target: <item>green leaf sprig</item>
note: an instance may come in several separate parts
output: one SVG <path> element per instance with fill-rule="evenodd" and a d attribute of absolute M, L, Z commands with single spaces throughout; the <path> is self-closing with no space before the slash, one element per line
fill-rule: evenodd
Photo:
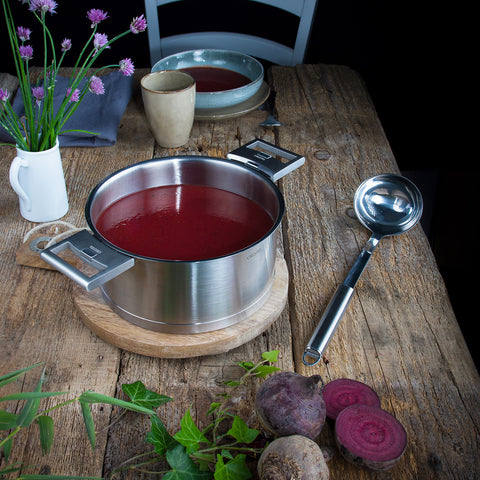
<path fill-rule="evenodd" d="M 8 474 L 23 471 L 26 467 L 19 462 L 9 466 L 9 461 L 15 437 L 22 429 L 28 428 L 32 425 L 37 425 L 39 429 L 41 450 L 43 454 L 47 454 L 51 449 L 53 442 L 53 435 L 54 429 L 53 420 L 49 414 L 53 410 L 77 401 L 80 403 L 83 419 L 91 446 L 95 448 L 95 431 L 90 404 L 105 403 L 152 416 L 156 414 L 154 408 L 173 399 L 150 392 L 144 395 L 143 401 L 130 402 L 89 391 L 86 392 L 75 398 L 64 401 L 46 410 L 40 410 L 40 403 L 43 398 L 64 395 L 69 392 L 41 392 L 44 381 L 44 370 L 33 392 L 20 392 L 0 397 L 0 402 L 15 401 L 26 401 L 19 414 L 13 413 L 0 409 L 0 448 L 3 452 L 3 456 L 6 465 L 0 467 L 0 479 Z M 20 479 L 24 480 L 63 479 L 93 479 L 102 480 L 97 477 L 63 476 L 54 475 L 26 474 L 22 473 Z M 18 379 L 27 372 L 41 365 L 40 363 L 0 376 L 0 388 Z"/>
<path fill-rule="evenodd" d="M 246 480 L 252 476 L 247 466 L 247 455 L 259 455 L 264 448 L 254 444 L 260 432 L 251 428 L 238 416 L 229 411 L 228 401 L 232 396 L 232 390 L 221 393 L 218 402 L 212 402 L 206 414 L 214 419 L 201 431 L 195 423 L 188 408 L 180 422 L 180 430 L 173 435 L 169 433 L 155 410 L 173 398 L 148 390 L 140 381 L 122 385 L 122 390 L 129 399 L 128 401 L 89 391 L 60 403 L 46 410 L 40 410 L 41 399 L 63 395 L 69 392 L 42 392 L 44 371 L 33 392 L 22 392 L 0 397 L 0 402 L 16 400 L 26 401 L 19 414 L 0 409 L 0 436 L 0 445 L 5 463 L 0 469 L 0 479 L 6 475 L 22 472 L 18 480 L 101 479 L 94 477 L 29 474 L 22 473 L 26 467 L 22 463 L 8 464 L 15 437 L 20 431 L 35 424 L 39 429 L 42 454 L 47 454 L 52 447 L 54 427 L 50 412 L 74 402 L 79 402 L 90 445 L 95 448 L 96 435 L 91 405 L 99 403 L 112 405 L 123 409 L 149 415 L 152 427 L 146 436 L 146 442 L 152 444 L 154 450 L 128 460 L 113 470 L 110 475 L 111 480 L 121 471 L 129 469 L 142 469 L 149 464 L 157 463 L 164 459 L 169 468 L 161 472 L 149 472 L 163 474 L 163 480 Z M 250 377 L 262 378 L 280 369 L 268 364 L 278 360 L 278 350 L 263 353 L 260 362 L 241 362 L 237 364 L 246 371 L 239 380 L 224 381 L 225 386 L 231 389 L 244 385 Z M 42 364 L 35 364 L 0 377 L 0 388 L 16 380 L 30 370 Z M 144 461 L 137 461 L 153 453 L 155 457 Z"/>
<path fill-rule="evenodd" d="M 153 445 L 156 457 L 141 463 L 130 465 L 126 462 L 111 473 L 110 480 L 121 470 L 143 468 L 149 463 L 158 463 L 160 458 L 165 460 L 170 468 L 164 471 L 151 473 L 163 474 L 163 480 L 246 480 L 252 476 L 247 464 L 247 455 L 260 455 L 264 448 L 254 444 L 260 432 L 251 428 L 238 416 L 229 410 L 228 401 L 232 396 L 232 390 L 219 394 L 219 402 L 212 402 L 206 415 L 213 417 L 213 421 L 202 430 L 196 424 L 192 417 L 190 409 L 185 412 L 180 423 L 180 430 L 173 435 L 169 433 L 158 415 L 151 415 L 151 429 L 146 436 L 146 442 Z M 239 380 L 231 380 L 224 382 L 225 386 L 233 389 L 243 385 L 252 377 L 263 378 L 280 369 L 268 364 L 277 361 L 279 351 L 263 352 L 260 362 L 241 362 L 237 364 L 246 371 Z M 137 402 L 142 400 L 142 396 L 130 397 L 131 400 Z M 123 385 L 124 392 L 128 394 L 131 386 Z M 226 433 L 224 427 L 227 421 L 229 427 Z M 145 389 L 144 395 L 153 394 Z M 151 451 L 143 456 L 151 455 Z"/>

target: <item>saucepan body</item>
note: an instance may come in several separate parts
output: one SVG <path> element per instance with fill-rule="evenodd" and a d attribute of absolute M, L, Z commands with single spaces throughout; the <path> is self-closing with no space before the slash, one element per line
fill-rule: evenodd
<path fill-rule="evenodd" d="M 103 180 L 91 192 L 85 205 L 85 217 L 92 234 L 84 231 L 65 240 L 65 245 L 50 247 L 53 252 L 41 253 L 44 259 L 89 290 L 99 287 L 103 296 L 113 310 L 127 321 L 148 329 L 163 332 L 185 334 L 213 331 L 238 323 L 262 306 L 268 295 L 274 278 L 279 229 L 285 210 L 283 197 L 272 177 L 245 163 L 230 159 L 223 159 L 201 156 L 178 156 L 158 158 L 135 164 L 118 171 Z M 231 193 L 260 206 L 270 219 L 267 229 L 247 245 L 236 250 L 194 259 L 162 258 L 161 252 L 152 256 L 136 250 L 135 242 L 127 248 L 109 237 L 101 227 L 102 216 L 113 206 L 143 192 L 151 192 L 174 186 L 178 213 L 182 212 L 183 192 L 193 186 Z M 99 279 L 94 276 L 80 282 L 76 273 L 58 263 L 57 255 L 66 245 L 86 262 L 99 268 Z M 111 262 L 102 260 L 104 251 L 113 256 L 118 255 L 125 266 L 119 268 L 113 273 L 105 276 L 104 264 Z M 157 242 L 152 232 L 134 232 L 139 243 Z M 176 230 L 163 233 L 170 238 L 170 243 L 181 243 L 183 239 Z M 223 202 L 219 201 L 219 208 L 227 209 Z M 299 157 L 297 166 L 303 163 L 303 157 Z M 126 217 L 129 208 L 124 207 Z M 243 219 L 248 223 L 254 219 Z M 78 234 L 80 243 L 75 242 Z"/>

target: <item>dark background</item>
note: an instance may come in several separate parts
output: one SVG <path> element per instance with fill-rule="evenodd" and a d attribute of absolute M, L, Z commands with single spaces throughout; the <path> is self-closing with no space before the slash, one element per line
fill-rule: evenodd
<path fill-rule="evenodd" d="M 466 85 L 461 56 L 469 45 L 463 40 L 468 21 L 458 30 L 456 10 L 449 3 L 431 5 L 425 2 L 340 0 L 330 1 L 319 0 L 305 63 L 324 63 L 348 65 L 363 77 L 402 173 L 414 180 L 424 195 L 425 206 L 422 223 L 446 283 L 455 312 L 478 367 L 479 358 L 475 340 L 476 323 L 478 316 L 474 314 L 472 273 L 476 258 L 474 247 L 473 193 L 476 188 L 474 159 L 465 151 L 470 138 L 464 125 L 470 104 L 464 100 Z M 295 20 L 284 14 L 275 14 L 259 5 L 254 13 L 247 13 L 245 0 L 226 1 L 186 0 L 180 9 L 175 3 L 160 10 L 160 26 L 165 35 L 197 30 L 200 24 L 206 29 L 229 30 L 240 24 L 247 30 L 290 44 L 293 40 Z M 127 29 L 132 18 L 144 13 L 143 0 L 120 5 L 116 0 L 85 0 L 79 8 L 76 3 L 59 2 L 56 14 L 47 16 L 47 22 L 58 45 L 65 36 L 71 38 L 75 45 L 64 65 L 69 67 L 91 32 L 86 13 L 90 8 L 98 8 L 108 12 L 110 18 L 101 24 L 100 32 L 108 34 L 109 38 Z M 128 35 L 116 43 L 100 57 L 102 66 L 130 56 L 138 68 L 150 66 L 147 33 Z M 39 27 L 25 5 L 17 0 L 10 0 L 16 23 L 35 31 L 31 42 L 37 54 L 32 64 L 40 64 L 39 54 L 43 51 Z M 0 40 L 2 47 L 2 70 L 15 73 L 2 12 L 1 13 Z M 465 108 L 461 116 L 457 107 Z M 468 17 L 468 10 L 459 16 Z"/>

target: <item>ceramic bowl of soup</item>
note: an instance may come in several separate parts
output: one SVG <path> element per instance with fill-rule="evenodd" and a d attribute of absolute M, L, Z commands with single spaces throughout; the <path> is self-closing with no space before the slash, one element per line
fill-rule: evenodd
<path fill-rule="evenodd" d="M 152 67 L 152 72 L 167 70 L 184 70 L 191 74 L 196 80 L 196 109 L 214 109 L 233 106 L 247 100 L 258 92 L 264 79 L 264 70 L 262 64 L 253 57 L 234 51 L 210 49 L 199 49 L 174 54 L 160 60 Z"/>

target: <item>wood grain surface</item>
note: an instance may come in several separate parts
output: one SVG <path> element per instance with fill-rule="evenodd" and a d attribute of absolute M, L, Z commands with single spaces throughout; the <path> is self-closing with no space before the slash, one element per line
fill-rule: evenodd
<path fill-rule="evenodd" d="M 74 300 L 75 285 L 58 272 L 16 263 L 16 254 L 26 233 L 35 226 L 20 217 L 17 197 L 8 183 L 8 170 L 16 150 L 10 146 L 0 146 L 0 226 L 2 233 L 0 269 L 0 374 L 43 361 L 46 371 L 45 390 L 68 391 L 74 396 L 86 390 L 122 397 L 121 384 L 140 380 L 149 388 L 176 399 L 160 408 L 159 413 L 169 431 L 176 432 L 188 407 L 200 425 L 207 425 L 206 413 L 216 394 L 225 391 L 222 382 L 239 376 L 238 361 L 259 359 L 263 351 L 279 349 L 279 367 L 306 375 L 320 374 L 325 381 L 347 376 L 368 383 L 378 392 L 383 407 L 401 421 L 409 434 L 406 454 L 391 471 L 376 474 L 347 463 L 338 455 L 329 463 L 331 479 L 474 479 L 480 477 L 480 380 L 456 320 L 443 281 L 421 226 L 399 236 L 383 239 L 357 285 L 354 296 L 322 362 L 311 368 L 302 363 L 303 350 L 328 302 L 370 235 L 353 214 L 353 196 L 358 185 L 371 175 L 399 171 L 373 105 L 361 78 L 348 67 L 327 65 L 299 65 L 295 67 L 272 67 L 267 80 L 276 94 L 276 116 L 284 125 L 273 129 L 259 126 L 268 113 L 259 109 L 239 117 L 221 121 L 195 121 L 189 144 L 175 150 L 156 147 L 145 118 L 137 81 L 145 71 L 138 71 L 134 95 L 121 121 L 117 142 L 113 147 L 61 149 L 71 208 L 63 220 L 85 228 L 84 205 L 90 190 L 107 175 L 127 165 L 154 157 L 185 154 L 225 157 L 228 152 L 256 137 L 304 155 L 307 163 L 278 182 L 287 204 L 280 246 L 288 268 L 288 302 L 279 317 L 265 332 L 226 353 L 181 359 L 155 358 L 123 350 L 100 339 L 86 326 Z M 107 478 L 112 469 L 128 458 L 150 450 L 144 440 L 149 420 L 129 412 L 116 422 L 119 411 L 106 405 L 96 407 L 94 413 L 98 434 L 95 452 L 90 449 L 77 404 L 53 411 L 55 438 L 51 454 L 41 456 L 36 429 L 26 432 L 16 441 L 11 460 L 38 465 L 36 472 L 70 475 L 92 475 Z M 252 407 L 257 379 L 234 398 L 235 411 L 252 427 L 259 426 Z M 39 372 L 31 371 L 21 381 L 3 387 L 1 394 L 34 390 Z M 117 479 L 152 479 L 158 477 L 125 470 Z M 332 425 L 326 424 L 318 443 L 333 445 Z M 0 74 L 0 86 L 16 86 L 13 77 Z M 1 407 L 18 413 L 23 404 L 12 402 Z M 49 399 L 44 405 L 53 406 L 57 400 Z"/>

